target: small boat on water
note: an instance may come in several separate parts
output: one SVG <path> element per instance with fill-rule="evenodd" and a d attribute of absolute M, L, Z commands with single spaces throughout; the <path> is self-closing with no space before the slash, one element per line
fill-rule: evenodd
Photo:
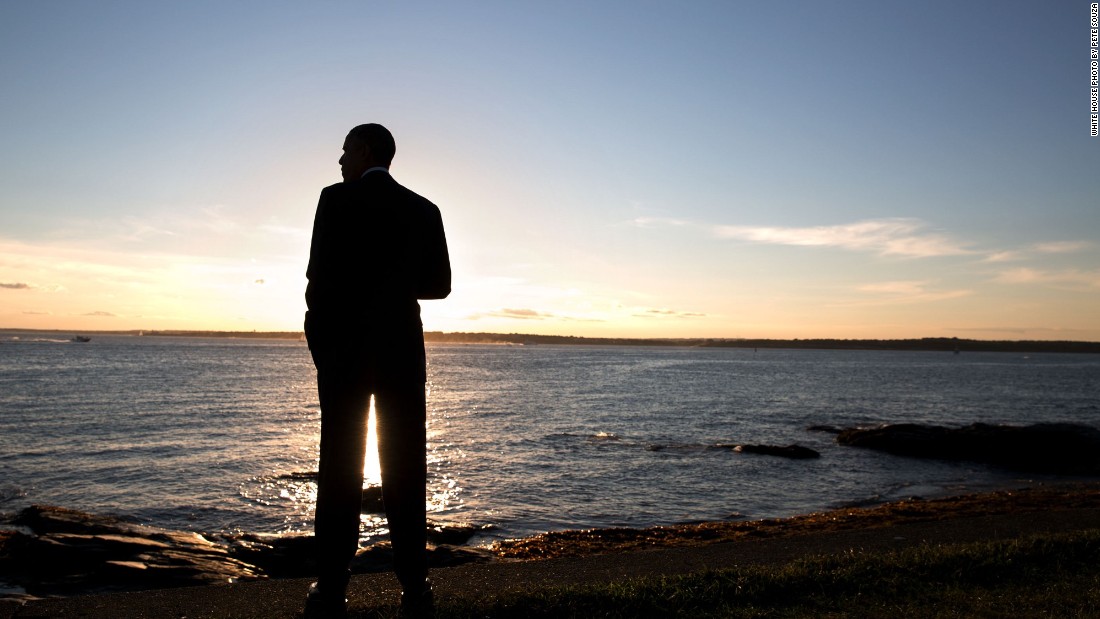
<path fill-rule="evenodd" d="M 70 340 L 73 342 L 78 342 L 83 343 L 90 342 L 91 338 L 87 336 L 76 335 Z"/>

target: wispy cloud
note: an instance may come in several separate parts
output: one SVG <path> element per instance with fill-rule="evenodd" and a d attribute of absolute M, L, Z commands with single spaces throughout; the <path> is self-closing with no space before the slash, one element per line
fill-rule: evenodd
<path fill-rule="evenodd" d="M 857 287 L 860 291 L 874 293 L 879 293 L 899 295 L 905 295 L 924 294 L 927 282 L 921 281 L 892 281 L 868 284 Z"/>
<path fill-rule="evenodd" d="M 642 309 L 633 315 L 637 317 L 650 318 L 693 318 L 706 317 L 706 313 L 691 312 L 666 309 Z"/>
<path fill-rule="evenodd" d="M 797 227 L 741 226 L 724 225 L 712 226 L 712 233 L 719 238 L 766 244 L 833 248 L 907 257 L 927 257 L 965 255 L 976 253 L 959 242 L 942 234 L 926 230 L 927 225 L 919 220 L 907 218 L 891 218 L 827 226 Z"/>
<path fill-rule="evenodd" d="M 633 219 L 629 223 L 634 226 L 644 228 L 653 228 L 673 226 L 674 227 L 680 227 L 693 225 L 693 223 L 687 220 L 673 218 L 644 216 Z"/>
<path fill-rule="evenodd" d="M 173 212 L 125 217 L 120 222 L 119 236 L 124 240 L 163 242 L 167 236 L 183 239 L 206 238 L 226 236 L 240 236 L 252 227 L 243 225 L 241 220 L 229 214 L 230 210 L 220 204 L 215 206 L 199 207 L 185 213 Z"/>
<path fill-rule="evenodd" d="M 63 242 L 66 247 L 98 251 L 137 252 L 148 255 L 170 254 L 212 259 L 258 257 L 272 260 L 287 255 L 304 256 L 309 249 L 310 231 L 304 221 L 295 226 L 274 217 L 266 218 L 236 211 L 228 207 L 217 205 L 184 209 L 162 210 L 151 209 L 148 213 L 116 219 L 74 219 L 52 233 L 54 239 Z"/>
<path fill-rule="evenodd" d="M 1100 270 L 1085 271 L 1079 270 L 1065 270 L 1053 271 L 1022 267 L 1003 271 L 994 278 L 997 283 L 1014 284 L 1027 284 L 1044 285 L 1074 289 L 1100 289 Z"/>
<path fill-rule="evenodd" d="M 933 282 L 914 280 L 902 280 L 864 284 L 855 289 L 862 296 L 849 301 L 830 303 L 831 307 L 856 307 L 929 303 L 959 298 L 972 295 L 973 291 L 964 289 L 942 290 L 936 289 Z"/>
<path fill-rule="evenodd" d="M 1013 284 L 1041 282 L 1045 275 L 1042 271 L 1024 267 L 1003 271 L 994 278 L 996 282 Z"/>
<path fill-rule="evenodd" d="M 29 289 L 32 287 L 26 283 L 6 283 L 0 282 L 0 288 L 6 289 L 23 290 Z"/>
<path fill-rule="evenodd" d="M 760 244 L 827 248 L 909 258 L 926 258 L 948 256 L 973 256 L 985 263 L 1000 263 L 1020 261 L 1041 255 L 1074 253 L 1094 249 L 1097 244 L 1091 241 L 1076 240 L 1041 242 L 1014 249 L 978 249 L 974 244 L 930 228 L 929 224 L 919 219 L 902 217 L 865 220 L 848 223 L 818 226 L 753 226 L 709 224 L 664 217 L 639 217 L 631 221 L 632 225 L 642 228 L 675 227 L 693 227 L 708 232 L 715 238 Z"/>
<path fill-rule="evenodd" d="M 603 312 L 595 311 L 590 308 L 572 308 L 579 311 L 572 311 L 565 309 L 558 311 L 537 310 L 529 308 L 501 308 L 493 310 L 475 312 L 464 316 L 465 320 L 475 321 L 485 319 L 498 319 L 528 321 L 543 321 L 573 323 L 600 323 L 609 321 L 609 316 Z"/>
<path fill-rule="evenodd" d="M 536 311 L 536 310 L 524 308 L 503 308 L 498 310 L 494 310 L 482 313 L 477 313 L 469 316 L 468 319 L 475 320 L 487 317 L 516 319 L 523 320 L 541 320 L 555 318 L 554 314 Z"/>
<path fill-rule="evenodd" d="M 1057 242 L 1038 243 L 1032 246 L 1033 250 L 1040 253 L 1073 253 L 1088 250 L 1095 246 L 1094 243 L 1087 241 L 1061 241 Z"/>
<path fill-rule="evenodd" d="M 1038 254 L 1042 255 L 1075 253 L 1089 250 L 1095 247 L 1095 243 L 1088 241 L 1055 241 L 1032 244 L 1022 249 L 999 251 L 991 253 L 985 257 L 984 262 L 995 263 L 1026 260 Z"/>
<path fill-rule="evenodd" d="M 1024 259 L 1027 255 L 1022 252 L 1018 251 L 1007 250 L 994 252 L 986 256 L 983 261 L 991 263 L 996 263 L 1016 261 Z"/>
<path fill-rule="evenodd" d="M 280 260 L 231 256 L 207 256 L 173 252 L 165 248 L 154 250 L 102 247 L 97 243 L 73 243 L 58 241 L 20 242 L 0 239 L 0 282 L 27 282 L 30 290 L 5 294 L 12 302 L 3 309 L 29 316 L 26 311 L 48 310 L 50 315 L 84 320 L 115 319 L 132 321 L 143 316 L 155 318 L 161 324 L 182 324 L 198 320 L 223 320 L 229 309 L 245 308 L 257 317 L 250 320 L 291 324 L 301 298 L 303 257 L 284 256 Z M 51 299 L 32 298 L 41 293 L 50 293 Z M 23 308 L 15 303 L 15 296 L 25 300 Z M 264 285 L 255 284 L 261 278 Z"/>

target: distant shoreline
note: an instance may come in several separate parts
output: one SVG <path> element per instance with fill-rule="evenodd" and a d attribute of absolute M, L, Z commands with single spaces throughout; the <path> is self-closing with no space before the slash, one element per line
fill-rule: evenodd
<path fill-rule="evenodd" d="M 425 341 L 429 343 L 468 344 L 617 346 L 690 347 L 773 349 L 874 350 L 887 350 L 1038 353 L 1043 352 L 1078 353 L 1100 353 L 1100 342 L 1049 340 L 982 340 L 940 337 L 901 339 L 842 339 L 822 338 L 800 339 L 706 338 L 606 338 L 509 333 L 479 333 L 425 331 Z M 188 330 L 113 330 L 89 331 L 0 328 L 0 333 L 31 333 L 52 335 L 68 339 L 74 335 L 105 335 L 163 337 L 201 337 L 255 339 L 303 340 L 302 331 L 210 331 Z"/>

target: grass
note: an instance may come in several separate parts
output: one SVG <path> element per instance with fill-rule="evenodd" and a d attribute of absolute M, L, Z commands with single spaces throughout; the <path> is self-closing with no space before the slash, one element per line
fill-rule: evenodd
<path fill-rule="evenodd" d="M 1100 617 L 1100 530 L 1080 533 L 1036 536 L 1010 541 L 921 547 L 889 553 L 815 557 L 776 567 L 752 566 L 663 579 L 594 586 L 549 589 L 489 597 L 479 600 L 439 600 L 436 617 L 462 619 L 504 618 L 531 619 L 667 617 L 776 618 L 787 619 L 860 617 L 919 618 L 1028 617 Z M 355 616 L 365 619 L 389 619 L 400 615 L 390 606 Z"/>

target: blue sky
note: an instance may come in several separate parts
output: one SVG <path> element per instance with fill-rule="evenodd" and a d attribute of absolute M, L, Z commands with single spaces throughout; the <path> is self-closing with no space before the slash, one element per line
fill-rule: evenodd
<path fill-rule="evenodd" d="M 1100 139 L 1088 135 L 1089 4 L 1021 2 L 652 3 L 648 2 L 419 4 L 415 6 L 365 2 L 277 3 L 5 3 L 0 18 L 0 326 L 75 329 L 299 329 L 312 213 L 321 187 L 339 181 L 337 160 L 346 130 L 362 122 L 383 122 L 398 139 L 393 175 L 440 205 L 451 245 L 456 291 L 447 301 L 424 303 L 426 329 L 671 337 L 956 337 L 1100 340 Z"/>

